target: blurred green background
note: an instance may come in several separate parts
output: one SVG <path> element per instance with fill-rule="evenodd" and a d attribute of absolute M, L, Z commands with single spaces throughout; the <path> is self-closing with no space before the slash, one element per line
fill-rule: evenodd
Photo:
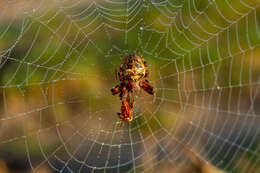
<path fill-rule="evenodd" d="M 0 123 L 1 127 L 0 146 L 1 169 L 6 172 L 141 172 L 214 172 L 260 172 L 259 135 L 260 96 L 259 92 L 260 60 L 259 0 L 236 1 L 232 0 L 199 0 L 137 1 L 133 0 L 129 1 L 100 0 L 96 1 L 61 1 L 47 0 L 25 1 L 0 1 L 0 8 Z M 156 90 L 156 94 L 153 98 L 142 91 L 136 95 L 136 101 L 134 109 L 134 122 L 124 123 L 122 129 L 117 114 L 121 105 L 119 97 L 111 95 L 110 89 L 120 82 L 115 79 L 115 71 L 118 70 L 123 57 L 138 52 L 142 54 L 149 66 L 149 80 Z M 188 145 L 191 152 L 184 152 Z M 192 159 L 196 155 L 199 162 Z"/>

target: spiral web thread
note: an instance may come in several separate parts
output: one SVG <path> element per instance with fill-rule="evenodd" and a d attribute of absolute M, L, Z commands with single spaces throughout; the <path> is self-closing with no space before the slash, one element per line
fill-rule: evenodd
<path fill-rule="evenodd" d="M 259 133 L 260 97 L 259 90 L 260 80 L 259 75 L 260 61 L 258 60 L 260 40 L 259 19 L 259 1 L 250 0 L 231 1 L 227 0 L 220 1 L 170 0 L 136 0 L 123 1 L 106 0 L 86 1 L 33 0 L 29 1 L 3 1 L 0 7 L 1 29 L 0 35 L 1 75 L 1 149 L 10 146 L 12 152 L 17 145 L 19 150 L 12 153 L 16 156 L 22 156 L 31 171 L 36 171 L 46 165 L 54 172 L 149 172 L 158 168 L 162 170 L 182 162 L 188 163 L 181 149 L 185 144 L 192 145 L 205 160 L 226 171 L 259 172 Z M 141 52 L 148 62 L 150 75 L 149 80 L 156 89 L 156 94 L 153 98 L 140 94 L 134 112 L 135 121 L 125 125 L 120 129 L 120 122 L 113 111 L 120 108 L 119 99 L 112 96 L 109 90 L 117 82 L 109 83 L 114 80 L 114 69 L 118 69 L 122 57 L 133 52 Z M 66 90 L 67 84 L 85 81 L 100 81 L 110 84 L 95 90 L 90 83 L 88 90 L 94 90 L 94 94 L 78 97 L 73 95 L 76 91 Z M 86 105 L 72 116 L 62 117 L 64 106 Z M 81 64 L 86 69 L 95 69 L 101 66 L 97 62 L 109 65 L 102 72 L 82 70 Z M 104 104 L 97 102 L 103 98 L 112 99 Z M 240 158 L 246 157 L 249 161 L 245 163 Z"/>

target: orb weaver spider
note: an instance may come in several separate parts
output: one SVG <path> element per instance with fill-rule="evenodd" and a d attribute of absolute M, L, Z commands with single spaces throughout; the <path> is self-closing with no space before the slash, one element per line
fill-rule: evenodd
<path fill-rule="evenodd" d="M 143 55 L 139 55 L 131 54 L 129 55 L 124 57 L 120 66 L 120 71 L 116 73 L 116 79 L 119 79 L 120 83 L 113 88 L 111 89 L 112 95 L 120 94 L 119 95 L 120 99 L 122 103 L 121 108 L 121 112 L 117 113 L 122 121 L 123 122 L 131 122 L 133 119 L 133 111 L 134 97 L 134 93 L 142 88 L 144 90 L 150 95 L 154 95 L 154 90 L 147 79 L 148 77 L 148 67 L 146 62 L 142 56 Z M 120 128 L 122 126 L 122 122 L 121 124 Z"/>

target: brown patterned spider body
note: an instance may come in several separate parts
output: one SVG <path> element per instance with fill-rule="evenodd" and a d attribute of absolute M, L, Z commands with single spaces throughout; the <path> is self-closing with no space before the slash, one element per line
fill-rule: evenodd
<path fill-rule="evenodd" d="M 121 108 L 121 112 L 117 114 L 119 115 L 119 117 L 122 121 L 129 122 L 133 121 L 133 112 L 134 96 L 135 92 L 140 90 L 141 87 L 144 90 L 149 94 L 153 95 L 154 93 L 153 87 L 150 85 L 147 79 L 148 75 L 148 67 L 146 62 L 142 56 L 133 54 L 134 55 L 129 55 L 124 57 L 120 66 L 120 70 L 117 74 L 116 72 L 116 78 L 120 79 L 120 84 L 111 89 L 112 95 L 120 94 L 119 95 L 122 102 Z"/>

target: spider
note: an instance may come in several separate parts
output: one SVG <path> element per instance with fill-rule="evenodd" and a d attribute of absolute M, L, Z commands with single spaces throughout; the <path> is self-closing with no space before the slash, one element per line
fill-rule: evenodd
<path fill-rule="evenodd" d="M 113 88 L 111 89 L 112 95 L 120 94 L 119 95 L 120 99 L 122 103 L 121 108 L 121 112 L 117 113 L 122 121 L 129 122 L 133 121 L 133 114 L 134 94 L 141 88 L 151 95 L 154 95 L 154 91 L 152 86 L 150 85 L 148 79 L 147 81 L 148 73 L 148 67 L 146 62 L 142 56 L 143 55 L 139 55 L 131 54 L 129 55 L 124 57 L 120 66 L 120 71 L 116 73 L 116 79 L 119 79 L 120 83 Z"/>

